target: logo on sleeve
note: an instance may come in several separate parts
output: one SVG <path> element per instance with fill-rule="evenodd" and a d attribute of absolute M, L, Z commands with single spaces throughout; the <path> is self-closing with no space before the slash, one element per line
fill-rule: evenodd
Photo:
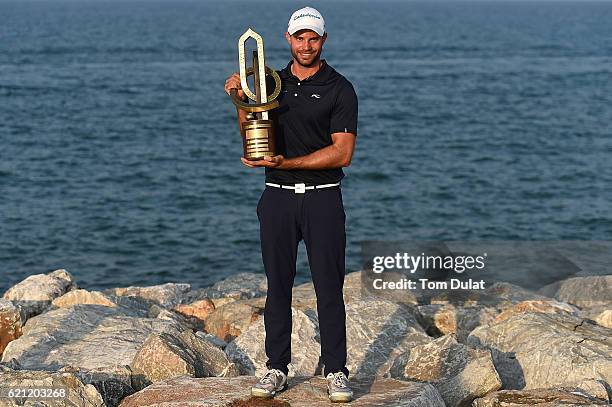
<path fill-rule="evenodd" d="M 312 94 L 311 97 L 313 98 L 320 99 L 321 97 L 321 95 L 317 94 Z"/>

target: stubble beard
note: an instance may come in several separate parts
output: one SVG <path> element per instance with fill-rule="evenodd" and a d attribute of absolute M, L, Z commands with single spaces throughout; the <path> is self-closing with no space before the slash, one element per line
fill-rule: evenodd
<path fill-rule="evenodd" d="M 307 68 L 309 68 L 318 65 L 321 55 L 321 51 L 318 52 L 314 57 L 311 62 L 303 63 L 297 52 L 292 51 L 292 55 L 294 60 L 295 61 L 301 66 Z"/>

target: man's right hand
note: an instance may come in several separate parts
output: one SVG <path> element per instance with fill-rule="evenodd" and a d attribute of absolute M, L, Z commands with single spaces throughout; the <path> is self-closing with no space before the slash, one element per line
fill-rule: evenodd
<path fill-rule="evenodd" d="M 246 99 L 246 95 L 244 91 L 242 90 L 240 77 L 239 73 L 234 73 L 226 80 L 224 90 L 225 88 L 225 92 L 229 95 L 230 93 L 230 89 L 234 88 L 237 89 L 237 95 L 241 100 L 245 101 Z"/>

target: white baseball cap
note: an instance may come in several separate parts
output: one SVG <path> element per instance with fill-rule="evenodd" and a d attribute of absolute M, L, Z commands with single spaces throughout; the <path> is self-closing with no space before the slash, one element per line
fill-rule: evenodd
<path fill-rule="evenodd" d="M 291 36 L 296 32 L 303 29 L 311 30 L 322 36 L 325 32 L 325 23 L 322 15 L 315 9 L 311 7 L 305 7 L 294 12 L 290 17 L 287 30 Z"/>

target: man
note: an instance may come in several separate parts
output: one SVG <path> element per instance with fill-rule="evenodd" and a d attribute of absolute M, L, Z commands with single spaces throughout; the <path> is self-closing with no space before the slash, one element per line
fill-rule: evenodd
<path fill-rule="evenodd" d="M 291 335 L 292 323 L 291 304 L 298 243 L 304 239 L 316 294 L 321 343 L 321 356 L 328 385 L 329 398 L 333 401 L 346 402 L 352 399 L 346 364 L 346 333 L 345 310 L 342 292 L 345 270 L 345 216 L 339 182 L 344 176 L 342 169 L 350 164 L 353 155 L 357 130 L 357 98 L 351 83 L 320 58 L 327 35 L 322 15 L 314 8 L 306 7 L 292 13 L 285 36 L 290 46 L 292 59 L 285 68 L 278 72 L 281 79 L 280 106 L 269 114 L 274 121 L 278 155 L 257 161 L 241 160 L 248 167 L 265 167 L 266 187 L 258 203 L 257 212 L 259 220 L 262 255 L 268 286 L 264 315 L 266 335 L 265 344 L 268 371 L 252 389 L 252 395 L 258 397 L 270 397 L 287 388 L 288 365 L 291 357 Z M 241 89 L 239 74 L 235 73 L 226 80 L 225 90 L 238 89 L 238 96 L 246 100 L 245 93 Z M 238 118 L 241 129 L 247 114 L 238 109 Z"/>

